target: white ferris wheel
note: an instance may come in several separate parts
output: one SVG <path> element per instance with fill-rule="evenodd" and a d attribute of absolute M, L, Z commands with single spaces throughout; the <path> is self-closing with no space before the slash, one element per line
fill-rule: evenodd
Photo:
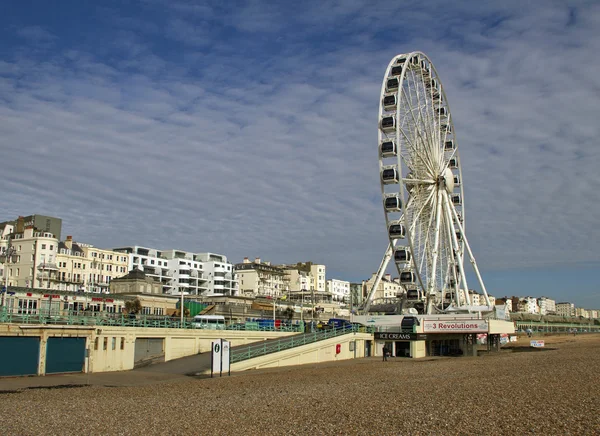
<path fill-rule="evenodd" d="M 404 288 L 404 304 L 414 312 L 428 314 L 472 310 L 474 305 L 470 297 L 464 267 L 467 255 L 474 270 L 484 296 L 486 306 L 490 307 L 490 302 L 465 233 L 465 211 L 461 164 L 451 113 L 442 84 L 432 62 L 421 52 L 396 55 L 387 66 L 381 89 L 378 134 L 380 180 L 389 244 L 365 306 L 366 312 L 390 260 L 395 263 L 401 284 Z"/>

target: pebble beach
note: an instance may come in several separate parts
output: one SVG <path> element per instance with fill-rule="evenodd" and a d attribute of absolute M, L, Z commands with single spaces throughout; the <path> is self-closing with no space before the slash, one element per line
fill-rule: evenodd
<path fill-rule="evenodd" d="M 143 434 L 148 435 L 182 434 L 197 435 L 331 435 L 464 434 L 515 435 L 519 434 L 572 435 L 600 434 L 600 335 L 536 337 L 545 340 L 546 348 L 530 349 L 526 337 L 499 352 L 476 357 L 407 359 L 393 358 L 384 363 L 378 357 L 330 363 L 252 371 L 215 379 L 183 377 L 156 383 L 125 387 L 95 386 L 27 390 L 1 393 L 0 435 L 78 434 L 109 435 Z"/>

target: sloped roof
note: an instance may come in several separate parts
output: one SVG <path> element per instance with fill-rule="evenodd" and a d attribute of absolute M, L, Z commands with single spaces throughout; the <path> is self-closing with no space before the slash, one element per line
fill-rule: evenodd
<path fill-rule="evenodd" d="M 142 270 L 136 269 L 132 269 L 134 270 L 129 271 L 129 273 L 124 276 L 117 278 L 112 279 L 112 281 L 119 280 L 146 280 L 146 275 Z"/>

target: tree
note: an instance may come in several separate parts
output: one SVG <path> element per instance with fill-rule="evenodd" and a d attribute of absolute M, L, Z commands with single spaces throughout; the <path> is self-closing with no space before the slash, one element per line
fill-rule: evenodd
<path fill-rule="evenodd" d="M 128 313 L 132 314 L 136 314 L 140 312 L 142 308 L 141 301 L 137 298 L 133 299 L 135 300 L 129 300 L 125 302 L 125 308 Z"/>
<path fill-rule="evenodd" d="M 284 315 L 288 320 L 292 320 L 294 316 L 294 309 L 290 307 L 287 307 L 284 312 Z"/>

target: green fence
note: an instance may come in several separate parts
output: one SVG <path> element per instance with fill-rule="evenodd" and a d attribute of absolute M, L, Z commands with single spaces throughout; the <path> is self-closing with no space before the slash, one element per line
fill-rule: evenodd
<path fill-rule="evenodd" d="M 582 333 L 600 333 L 600 325 L 596 325 L 590 322 L 589 324 L 573 323 L 550 323 L 526 321 L 515 321 L 517 330 L 524 331 L 529 329 L 535 332 L 554 333 L 560 333 L 564 332 L 567 333 L 575 331 Z"/>
<path fill-rule="evenodd" d="M 4 308 L 0 308 L 0 323 L 51 325 L 111 326 L 135 327 L 201 329 L 192 317 L 188 317 L 183 319 L 165 316 L 116 314 L 102 313 L 95 314 L 83 311 L 65 313 L 61 311 L 54 312 L 48 311 L 33 313 L 15 313 Z M 261 331 L 300 332 L 304 329 L 303 323 L 294 325 L 268 326 L 252 326 L 252 330 Z M 236 324 L 220 326 L 220 329 L 233 330 L 245 330 L 244 325 Z M 210 324 L 205 327 L 210 330 Z"/>

